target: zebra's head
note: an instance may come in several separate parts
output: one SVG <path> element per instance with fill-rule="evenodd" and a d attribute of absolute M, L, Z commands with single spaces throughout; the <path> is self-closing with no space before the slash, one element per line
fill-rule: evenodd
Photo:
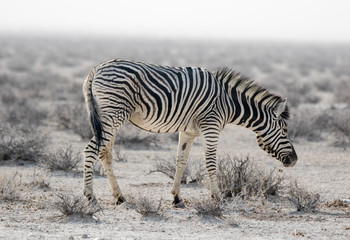
<path fill-rule="evenodd" d="M 259 146 L 273 157 L 282 162 L 285 167 L 290 167 L 294 166 L 297 160 L 297 155 L 293 146 L 288 138 L 287 122 L 289 115 L 288 108 L 286 104 L 287 99 L 285 99 L 280 101 L 269 111 L 265 117 L 267 122 L 264 129 L 261 129 L 255 133 L 257 133 L 257 139 Z"/>

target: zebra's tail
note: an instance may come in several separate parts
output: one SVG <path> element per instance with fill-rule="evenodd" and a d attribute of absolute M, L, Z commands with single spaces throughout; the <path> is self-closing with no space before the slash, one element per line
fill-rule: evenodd
<path fill-rule="evenodd" d="M 85 80 L 83 87 L 83 91 L 86 104 L 92 130 L 96 140 L 97 149 L 99 150 L 103 140 L 103 128 L 99 112 L 98 105 L 95 98 L 94 97 L 92 91 L 92 82 L 94 78 L 95 74 L 94 75 L 94 70 L 92 70 Z"/>

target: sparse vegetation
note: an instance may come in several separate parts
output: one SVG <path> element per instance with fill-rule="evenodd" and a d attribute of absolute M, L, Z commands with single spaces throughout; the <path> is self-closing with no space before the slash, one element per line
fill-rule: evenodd
<path fill-rule="evenodd" d="M 145 217 L 154 216 L 160 216 L 161 212 L 161 207 L 162 199 L 161 199 L 158 201 L 157 201 L 146 195 L 143 195 L 139 194 L 138 197 L 136 197 L 128 198 L 128 203 L 132 205 L 136 212 L 140 214 Z"/>
<path fill-rule="evenodd" d="M 293 113 L 291 118 L 289 122 L 289 138 L 293 141 L 298 138 L 305 138 L 310 141 L 316 141 L 322 140 L 322 133 L 327 133 L 328 137 L 331 136 L 336 140 L 333 141 L 335 146 L 340 146 L 345 148 L 350 145 L 350 124 L 348 120 L 350 119 L 350 111 L 348 108 L 342 109 L 332 108 L 322 111 L 309 108 L 304 109 L 299 109 L 297 112 Z"/>
<path fill-rule="evenodd" d="M 350 109 L 344 109 L 343 111 L 339 111 L 339 113 L 334 115 L 333 115 L 332 119 L 333 131 L 334 129 L 336 135 L 335 146 L 348 147 L 350 146 Z"/>
<path fill-rule="evenodd" d="M 193 183 L 195 182 L 200 183 L 203 181 L 206 174 L 206 171 L 204 167 L 204 161 L 203 163 L 199 161 L 191 161 L 189 160 L 187 164 L 182 178 L 181 183 L 185 184 L 189 183 Z M 161 159 L 156 159 L 155 162 L 154 170 L 150 171 L 152 172 L 159 172 L 164 174 L 169 177 L 169 178 L 174 179 L 176 170 L 176 159 L 173 155 L 171 158 Z"/>
<path fill-rule="evenodd" d="M 37 162 L 41 160 L 41 158 L 45 156 L 45 151 L 46 147 L 49 142 L 49 138 L 38 130 L 33 128 L 23 129 L 14 128 L 9 125 L 0 125 L 0 161 L 24 161 Z"/>
<path fill-rule="evenodd" d="M 336 101 L 342 103 L 346 103 L 349 107 L 350 105 L 350 97 L 349 93 L 350 85 L 349 79 L 348 79 L 341 81 L 337 84 L 335 84 L 335 90 L 334 94 L 335 98 Z"/>
<path fill-rule="evenodd" d="M 209 216 L 221 218 L 225 209 L 222 201 L 217 202 L 212 200 L 213 199 L 206 198 L 198 200 L 199 199 L 196 199 L 192 200 L 191 203 L 192 207 L 196 210 L 198 215 L 205 217 Z"/>
<path fill-rule="evenodd" d="M 72 146 L 68 145 L 70 146 L 59 148 L 56 152 L 48 154 L 46 157 L 41 160 L 41 164 L 53 171 L 58 170 L 77 170 L 77 166 L 78 164 L 81 160 L 81 156 L 79 153 L 75 153 L 72 148 Z"/>
<path fill-rule="evenodd" d="M 246 156 L 244 159 L 236 156 L 231 157 L 227 156 L 224 158 L 219 158 L 217 165 L 217 172 L 219 187 L 224 198 L 225 197 L 239 196 L 245 199 L 247 199 L 258 196 L 265 197 L 272 195 L 277 195 L 278 191 L 282 187 L 282 183 L 285 179 L 284 175 L 278 173 L 274 170 L 268 171 L 259 168 L 250 156 Z"/>
<path fill-rule="evenodd" d="M 311 89 L 311 85 L 306 83 L 307 84 L 295 84 L 295 82 L 293 82 L 289 84 L 286 84 L 285 90 L 283 95 L 287 97 L 288 98 L 288 102 L 293 108 L 297 107 L 301 104 L 311 103 L 314 104 L 319 103 L 320 99 Z"/>
<path fill-rule="evenodd" d="M 50 179 L 50 174 L 47 172 L 38 171 L 34 170 L 33 174 L 31 175 L 32 179 L 30 183 L 29 182 L 29 186 L 36 187 L 44 189 L 49 188 L 50 184 L 49 177 Z"/>
<path fill-rule="evenodd" d="M 96 213 L 102 210 L 101 207 L 95 204 L 90 203 L 86 198 L 82 196 L 78 196 L 71 193 L 59 193 L 61 194 L 56 194 L 57 198 L 55 205 L 60 212 L 65 216 L 72 216 L 87 217 L 91 217 Z"/>
<path fill-rule="evenodd" d="M 289 196 L 288 198 L 291 203 L 296 207 L 297 211 L 304 211 L 311 212 L 315 211 L 317 207 L 320 203 L 320 195 L 318 194 L 311 193 L 306 190 L 298 185 L 296 181 L 292 182 L 289 187 Z"/>
<path fill-rule="evenodd" d="M 89 121 L 85 105 L 82 102 L 78 104 L 76 103 L 71 102 L 66 104 L 58 106 L 56 112 L 57 120 L 61 127 L 71 130 L 79 135 L 84 139 L 91 139 L 92 137 L 92 132 Z"/>
<path fill-rule="evenodd" d="M 22 184 L 21 178 L 18 176 L 17 171 L 14 175 L 6 174 L 1 174 L 0 179 L 0 200 L 19 200 L 20 194 L 20 188 Z"/>
<path fill-rule="evenodd" d="M 18 126 L 25 130 L 25 128 L 30 127 L 36 128 L 40 126 L 47 117 L 48 113 L 46 110 L 40 109 L 39 109 L 33 105 L 37 103 L 35 103 L 29 104 L 31 103 L 24 99 L 19 101 L 18 101 L 7 105 L 6 116 L 5 121 L 9 123 L 13 126 Z"/>
<path fill-rule="evenodd" d="M 290 120 L 288 121 L 288 125 L 289 137 L 291 141 L 295 141 L 299 138 L 305 138 L 310 141 L 316 141 L 321 139 L 320 129 L 326 130 L 324 129 L 324 125 L 321 121 L 323 120 L 319 117 L 325 113 L 319 113 L 318 110 L 311 109 L 305 108 L 307 109 L 299 109 L 292 112 Z"/>

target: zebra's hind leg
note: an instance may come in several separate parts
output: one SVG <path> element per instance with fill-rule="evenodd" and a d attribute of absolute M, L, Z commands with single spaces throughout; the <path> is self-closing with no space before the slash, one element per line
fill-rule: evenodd
<path fill-rule="evenodd" d="M 180 186 L 183 175 L 187 162 L 189 153 L 193 143 L 195 136 L 189 135 L 188 134 L 184 132 L 180 132 L 179 135 L 179 139 L 177 152 L 176 165 L 176 171 L 174 179 L 174 182 L 172 187 L 171 192 L 172 193 L 174 198 L 173 205 L 176 207 L 184 207 L 184 204 L 182 200 L 179 195 L 180 191 Z"/>
<path fill-rule="evenodd" d="M 114 143 L 115 133 L 115 131 L 112 132 L 106 135 L 106 139 L 103 141 L 107 144 L 103 147 L 101 145 L 100 158 L 106 174 L 111 186 L 112 190 L 112 194 L 114 198 L 114 202 L 117 206 L 118 205 L 124 202 L 125 200 L 123 196 L 122 195 L 121 190 L 117 182 L 112 166 L 112 151 Z"/>
<path fill-rule="evenodd" d="M 87 145 L 84 150 L 84 186 L 83 193 L 88 199 L 90 201 L 94 203 L 98 203 L 93 193 L 93 170 L 94 164 L 98 158 L 98 151 L 96 141 L 94 136 L 89 143 Z"/>

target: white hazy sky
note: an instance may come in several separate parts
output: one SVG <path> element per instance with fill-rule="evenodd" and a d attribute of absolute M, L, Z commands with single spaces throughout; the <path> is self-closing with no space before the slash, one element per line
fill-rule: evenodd
<path fill-rule="evenodd" d="M 119 35 L 157 37 L 214 38 L 264 40 L 343 42 L 350 42 L 350 1 L 344 0 L 247 0 L 234 1 L 214 0 L 210 1 L 200 0 L 113 0 L 101 0 L 95 1 L 85 0 L 8 0 L 2 2 L 0 6 L 0 32 L 13 32 L 18 33 L 25 32 L 70 33 L 96 35 Z"/>

